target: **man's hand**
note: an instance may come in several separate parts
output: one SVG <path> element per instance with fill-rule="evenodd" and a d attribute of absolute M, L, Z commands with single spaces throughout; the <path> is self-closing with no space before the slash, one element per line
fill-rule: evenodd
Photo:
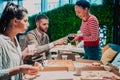
<path fill-rule="evenodd" d="M 54 46 L 58 45 L 67 44 L 67 39 L 63 38 L 59 39 L 53 42 Z"/>

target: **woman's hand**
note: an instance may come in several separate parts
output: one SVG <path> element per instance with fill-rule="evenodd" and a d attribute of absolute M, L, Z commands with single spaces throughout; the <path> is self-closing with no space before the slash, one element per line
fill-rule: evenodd
<path fill-rule="evenodd" d="M 17 74 L 22 73 L 30 75 L 37 75 L 39 71 L 38 67 L 36 67 L 29 65 L 20 65 L 20 66 L 9 69 L 9 76 L 12 76 Z"/>
<path fill-rule="evenodd" d="M 40 70 L 38 71 L 42 71 L 44 69 L 42 65 L 38 62 L 35 62 L 34 65 L 36 67 Z"/>
<path fill-rule="evenodd" d="M 39 71 L 39 68 L 34 66 L 28 65 L 22 65 L 19 67 L 21 72 L 25 74 L 32 75 L 37 75 Z"/>
<path fill-rule="evenodd" d="M 79 40 L 78 35 L 76 34 L 74 34 L 74 39 L 70 42 L 74 42 Z"/>

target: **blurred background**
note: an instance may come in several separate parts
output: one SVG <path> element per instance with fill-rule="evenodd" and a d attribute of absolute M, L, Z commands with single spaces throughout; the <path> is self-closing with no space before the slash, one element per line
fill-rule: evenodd
<path fill-rule="evenodd" d="M 28 9 L 29 13 L 29 17 L 30 16 L 37 13 L 41 12 L 45 12 L 51 10 L 55 8 L 57 8 L 66 4 L 73 4 L 78 0 L 0 0 L 0 5 L 1 9 L 0 10 L 0 14 L 1 14 L 3 9 L 8 1 L 11 1 L 15 3 L 23 6 Z M 86 0 L 88 1 L 92 4 L 101 5 L 102 4 L 102 0 Z"/>
<path fill-rule="evenodd" d="M 35 28 L 35 20 L 36 14 L 41 13 L 46 14 L 49 18 L 49 28 L 48 32 L 47 32 L 49 36 L 51 41 L 53 41 L 60 38 L 65 36 L 71 33 L 77 33 L 77 32 L 80 28 L 81 20 L 77 17 L 76 17 L 74 9 L 74 4 L 75 4 L 77 0 L 0 0 L 0 15 L 1 15 L 3 10 L 5 6 L 8 1 L 11 1 L 17 4 L 24 6 L 28 10 L 29 14 L 29 21 L 30 25 L 27 30 L 24 34 L 19 34 L 19 36 L 22 35 L 26 35 L 27 31 L 31 30 Z M 111 43 L 120 44 L 120 0 L 86 0 L 89 1 L 91 4 L 90 12 L 98 18 L 100 27 L 99 25 L 100 34 L 101 46 L 103 46 L 108 43 Z"/>

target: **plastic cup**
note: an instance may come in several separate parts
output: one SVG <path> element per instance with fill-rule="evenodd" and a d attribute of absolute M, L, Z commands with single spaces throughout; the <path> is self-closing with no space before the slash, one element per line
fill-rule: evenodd
<path fill-rule="evenodd" d="M 51 58 L 54 60 L 56 60 L 58 55 L 57 54 L 53 54 L 52 56 L 51 54 Z"/>
<path fill-rule="evenodd" d="M 68 40 L 72 41 L 74 38 L 75 37 L 74 34 L 69 34 L 68 36 Z"/>
<path fill-rule="evenodd" d="M 35 48 L 35 44 L 30 44 L 32 45 L 28 45 L 28 49 L 30 54 L 33 55 L 34 52 L 33 52 Z"/>
<path fill-rule="evenodd" d="M 75 70 L 75 74 L 76 76 L 80 76 L 81 74 L 81 72 L 80 67 L 76 67 Z"/>
<path fill-rule="evenodd" d="M 67 60 L 67 55 L 62 55 L 62 60 Z"/>
<path fill-rule="evenodd" d="M 81 67 L 82 67 L 77 61 L 75 64 L 75 74 L 73 75 L 77 76 L 81 76 Z"/>
<path fill-rule="evenodd" d="M 75 55 L 75 61 L 78 61 L 80 59 L 80 55 Z"/>

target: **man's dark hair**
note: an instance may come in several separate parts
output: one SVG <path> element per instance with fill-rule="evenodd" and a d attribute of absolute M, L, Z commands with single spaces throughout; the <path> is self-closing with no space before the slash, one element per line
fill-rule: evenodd
<path fill-rule="evenodd" d="M 81 0 L 77 1 L 75 5 L 79 6 L 85 9 L 86 8 L 90 9 L 88 8 L 90 8 L 90 3 L 88 1 L 84 0 Z"/>
<path fill-rule="evenodd" d="M 35 19 L 35 23 L 36 22 L 42 19 L 48 19 L 48 17 L 44 14 L 38 14 Z"/>

